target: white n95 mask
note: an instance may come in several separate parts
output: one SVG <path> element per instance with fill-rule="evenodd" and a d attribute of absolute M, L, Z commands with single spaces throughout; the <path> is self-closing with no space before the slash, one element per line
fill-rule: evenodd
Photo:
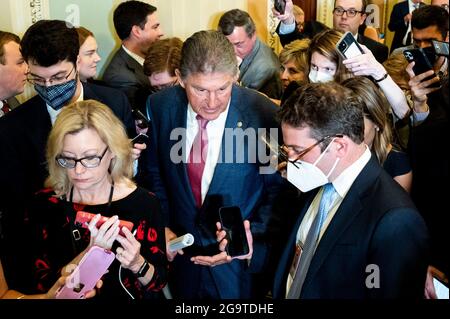
<path fill-rule="evenodd" d="M 311 69 L 308 76 L 311 83 L 323 83 L 330 82 L 334 80 L 334 76 L 328 73 L 315 70 L 313 70 Z"/>
<path fill-rule="evenodd" d="M 296 160 L 295 165 L 291 162 L 287 162 L 287 178 L 289 182 L 290 182 L 300 190 L 303 192 L 307 192 L 311 190 L 329 183 L 329 177 L 335 169 L 340 159 L 338 157 L 330 170 L 326 176 L 317 166 L 317 164 L 322 158 L 332 143 L 332 141 L 313 164 L 300 160 Z"/>

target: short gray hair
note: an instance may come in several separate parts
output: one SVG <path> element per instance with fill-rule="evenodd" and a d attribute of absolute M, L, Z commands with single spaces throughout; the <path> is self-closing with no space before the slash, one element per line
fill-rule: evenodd
<path fill-rule="evenodd" d="M 180 72 L 183 79 L 192 74 L 201 73 L 226 73 L 235 76 L 238 72 L 237 58 L 236 57 L 233 46 L 221 32 L 212 30 L 200 31 L 195 33 L 184 42 L 181 54 Z"/>

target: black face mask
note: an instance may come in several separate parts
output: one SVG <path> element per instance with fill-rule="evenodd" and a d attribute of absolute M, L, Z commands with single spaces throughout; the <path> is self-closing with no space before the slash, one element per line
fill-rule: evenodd
<path fill-rule="evenodd" d="M 433 46 L 431 46 L 423 48 L 423 52 L 424 52 L 428 59 L 432 66 L 433 65 L 434 65 L 436 61 L 436 56 L 435 51 Z"/>

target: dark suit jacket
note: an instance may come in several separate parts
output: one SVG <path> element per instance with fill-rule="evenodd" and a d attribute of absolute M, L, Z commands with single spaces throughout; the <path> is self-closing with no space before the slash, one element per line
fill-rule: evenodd
<path fill-rule="evenodd" d="M 35 96 L 13 110 L 5 117 L 0 118 L 0 166 L 2 170 L 0 177 L 0 209 L 3 213 L 0 221 L 5 239 L 13 243 L 9 257 L 14 257 L 16 247 L 14 240 L 23 240 L 25 235 L 24 230 L 24 217 L 26 218 L 26 207 L 34 193 L 42 188 L 45 179 L 48 175 L 45 157 L 46 144 L 48 135 L 52 127 L 50 118 L 45 103 L 39 96 Z M 131 116 L 131 110 L 126 96 L 121 92 L 110 88 L 84 83 L 84 100 L 93 99 L 102 102 L 110 107 L 118 118 L 126 125 L 130 135 L 134 131 L 135 136 L 134 123 Z M 17 266 L 17 262 L 12 263 L 6 256 L 3 265 L 7 274 L 8 282 L 13 288 L 15 284 L 14 278 L 25 275 L 14 268 L 12 275 L 9 271 L 12 265 Z"/>
<path fill-rule="evenodd" d="M 394 32 L 394 35 L 391 46 L 390 51 L 391 52 L 397 48 L 404 46 L 402 42 L 407 30 L 407 26 L 404 21 L 404 17 L 409 13 L 409 1 L 404 1 L 394 5 L 389 21 L 388 27 L 391 32 Z"/>
<path fill-rule="evenodd" d="M 419 298 L 423 296 L 425 277 L 427 266 L 427 254 L 428 238 L 426 226 L 407 194 L 380 166 L 373 155 L 351 187 L 325 232 L 319 243 L 314 255 L 304 283 L 300 298 L 309 299 L 324 299 L 347 298 L 353 299 L 372 298 Z M 285 298 L 287 277 L 294 252 L 296 234 L 301 222 L 317 191 L 314 190 L 292 229 L 291 234 L 279 263 L 274 282 L 273 294 L 275 298 Z M 367 268 L 370 265 L 377 265 L 379 270 L 379 288 L 366 288 L 366 281 L 374 282 L 371 278 L 375 273 Z"/>
<path fill-rule="evenodd" d="M 366 46 L 373 54 L 376 59 L 379 63 L 382 63 L 387 60 L 389 53 L 388 47 L 387 46 L 367 37 L 364 36 L 360 34 L 358 34 L 358 42 Z"/>
<path fill-rule="evenodd" d="M 148 78 L 143 71 L 143 67 L 138 62 L 125 52 L 121 46 L 115 54 L 109 64 L 106 68 L 102 79 L 111 87 L 119 89 L 124 92 L 127 96 L 133 109 L 137 108 L 144 109 L 145 105 L 136 105 L 142 103 L 140 99 L 136 99 L 136 93 L 139 89 L 149 87 L 150 83 Z"/>
<path fill-rule="evenodd" d="M 200 210 L 196 208 L 188 178 L 185 163 L 181 162 L 176 163 L 171 155 L 181 154 L 175 150 L 184 144 L 179 135 L 186 129 L 188 99 L 180 85 L 149 96 L 148 109 L 152 123 L 149 170 L 153 180 L 154 190 L 160 199 L 167 224 L 178 236 L 190 232 L 195 236 L 194 246 L 175 258 L 170 288 L 176 297 L 187 298 L 199 298 L 198 292 L 201 286 L 206 284 L 218 290 L 218 298 L 247 298 L 255 296 L 252 272 L 259 272 L 265 266 L 267 249 L 265 240 L 272 220 L 272 203 L 283 181 L 278 174 L 260 174 L 260 167 L 268 164 L 260 162 L 256 155 L 256 163 L 251 163 L 247 155 L 256 151 L 248 141 L 233 143 L 232 149 L 225 149 L 226 130 L 222 142 L 222 162 L 218 162 L 206 197 Z M 191 256 L 218 253 L 215 231 L 215 222 L 219 221 L 218 209 L 223 206 L 239 206 L 244 220 L 249 218 L 252 228 L 254 253 L 249 269 L 246 261 L 235 260 L 230 263 L 210 268 L 196 265 L 189 260 Z M 278 126 L 274 119 L 276 107 L 273 103 L 262 95 L 249 89 L 234 85 L 225 128 L 235 128 L 242 125 L 242 129 L 274 128 L 278 131 Z M 245 162 L 236 164 L 236 155 L 240 151 Z M 231 156 L 235 162 L 226 164 L 223 156 Z"/>

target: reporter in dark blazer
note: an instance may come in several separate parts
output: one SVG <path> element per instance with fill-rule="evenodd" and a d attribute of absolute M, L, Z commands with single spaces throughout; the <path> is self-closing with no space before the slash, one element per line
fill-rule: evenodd
<path fill-rule="evenodd" d="M 5 244 L 2 258 L 4 269 L 12 287 L 16 286 L 16 279 L 26 284 L 25 273 L 20 271 L 26 262 L 21 263 L 19 257 L 27 251 L 26 234 L 27 206 L 32 195 L 41 188 L 48 174 L 45 158 L 45 150 L 48 135 L 57 116 L 62 108 L 71 103 L 80 100 L 94 99 L 108 105 L 123 123 L 131 138 L 136 134 L 130 106 L 125 95 L 117 90 L 88 83 L 81 83 L 77 70 L 77 65 L 79 48 L 78 35 L 74 28 L 68 27 L 65 21 L 53 20 L 42 20 L 32 25 L 26 32 L 21 43 L 21 48 L 24 59 L 28 62 L 30 70 L 29 81 L 33 83 L 38 95 L 30 99 L 0 119 L 0 166 L 2 170 L 0 177 L 0 208 L 1 214 L 0 225 L 3 229 Z"/>
<path fill-rule="evenodd" d="M 338 195 L 325 220 L 309 266 L 306 270 L 304 281 L 298 296 L 287 295 L 291 298 L 316 299 L 423 298 L 428 252 L 428 233 L 424 222 L 408 195 L 380 166 L 363 141 L 363 114 L 357 98 L 353 97 L 351 92 L 336 83 L 308 84 L 297 91 L 279 111 L 285 144 L 294 147 L 288 153 L 291 159 L 298 156 L 293 149 L 297 147 L 304 150 L 307 146 L 316 145 L 301 155 L 302 161 L 314 164 L 334 187 Z M 307 194 L 309 198 L 290 232 L 290 237 L 279 260 L 273 287 L 273 298 L 285 298 L 289 273 L 297 241 L 305 242 L 301 235 L 310 228 L 306 225 L 317 210 L 317 202 L 323 195 L 319 183 Z M 298 179 L 305 179 L 314 176 L 303 173 Z M 295 172 L 288 169 L 287 178 Z M 328 140 L 328 145 L 319 146 Z M 300 184 L 300 189 L 309 190 Z M 300 269 L 295 278 L 300 274 Z"/>
<path fill-rule="evenodd" d="M 143 106 L 136 105 L 136 94 L 138 90 L 151 87 L 148 77 L 144 74 L 142 65 L 141 65 L 127 53 L 125 51 L 121 46 L 113 57 L 111 61 L 108 65 L 104 73 L 103 78 L 104 82 L 109 86 L 120 90 L 126 94 L 133 108 L 138 108 L 142 110 Z"/>
<path fill-rule="evenodd" d="M 143 65 L 147 52 L 152 44 L 164 35 L 163 34 L 157 14 L 157 8 L 149 4 L 142 1 L 126 1 L 119 4 L 114 11 L 113 18 L 114 26 L 118 36 L 121 41 L 121 46 L 114 55 L 105 70 L 103 77 L 104 82 L 111 87 L 119 89 L 124 92 L 127 96 L 133 109 L 140 109 L 141 111 L 145 109 L 145 101 L 141 101 L 137 95 L 139 91 L 150 87 L 150 83 L 148 78 L 143 71 Z"/>
<path fill-rule="evenodd" d="M 255 288 L 268 277 L 256 279 L 255 275 L 262 270 L 267 260 L 267 233 L 272 221 L 272 204 L 279 191 L 282 180 L 278 174 L 263 174 L 265 164 L 257 155 L 255 163 L 249 157 L 262 146 L 251 138 L 245 142 L 236 141 L 230 145 L 229 131 L 240 129 L 249 132 L 272 128 L 277 131 L 278 126 L 274 118 L 276 107 L 270 100 L 257 92 L 233 84 L 237 78 L 237 63 L 232 45 L 222 33 L 215 31 L 199 31 L 186 40 L 183 46 L 179 77 L 181 86 L 176 86 L 151 95 L 148 101 L 148 112 L 152 122 L 149 169 L 155 191 L 161 202 L 166 222 L 166 240 L 190 232 L 195 238 L 194 246 L 184 249 L 184 254 L 174 256 L 171 278 L 169 285 L 175 298 L 193 299 L 202 298 L 213 299 L 262 297 L 266 291 Z M 185 160 L 173 158 L 191 151 L 182 133 L 188 136 L 196 114 L 209 120 L 206 128 L 210 138 L 224 130 L 221 140 L 208 141 L 208 157 L 213 147 L 220 155 L 212 171 L 207 161 L 205 168 L 213 176 L 206 191 L 203 186 L 207 173 L 203 173 L 201 205 L 196 199 L 188 174 L 188 164 Z M 218 211 L 221 206 L 239 206 L 244 220 L 249 219 L 253 238 L 253 254 L 242 259 L 232 259 L 219 249 L 216 238 L 216 224 L 219 220 Z M 239 154 L 243 155 L 243 162 L 238 161 Z"/>

